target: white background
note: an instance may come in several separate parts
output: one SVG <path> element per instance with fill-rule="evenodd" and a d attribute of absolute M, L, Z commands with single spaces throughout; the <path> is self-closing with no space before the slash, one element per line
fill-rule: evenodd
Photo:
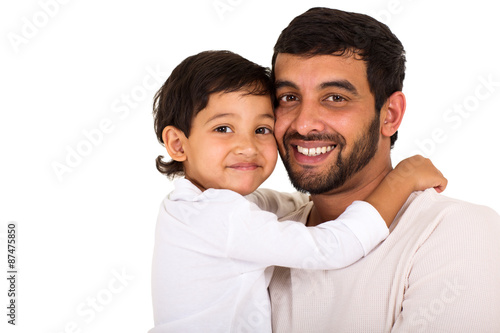
<path fill-rule="evenodd" d="M 0 154 L 0 267 L 6 276 L 6 234 L 8 221 L 18 221 L 18 251 L 19 263 L 17 326 L 7 325 L 7 286 L 5 277 L 0 284 L 0 331 L 16 332 L 146 332 L 153 324 L 150 291 L 150 267 L 156 216 L 160 201 L 171 190 L 171 184 L 155 170 L 154 159 L 165 151 L 156 141 L 151 113 L 152 98 L 172 69 L 185 57 L 206 49 L 230 49 L 264 66 L 270 66 L 273 45 L 281 31 L 293 17 L 314 6 L 325 6 L 371 14 L 389 25 L 405 46 L 408 60 L 404 91 L 407 97 L 408 107 L 393 154 L 394 162 L 417 152 L 429 156 L 450 180 L 446 195 L 500 209 L 496 188 L 500 187 L 498 154 L 500 113 L 499 17 L 493 1 L 485 0 L 448 2 L 429 0 L 327 1 L 252 0 L 163 1 L 25 0 L 16 2 L 3 0 L 0 6 L 1 46 L 0 79 L 1 85 Z M 279 165 L 265 186 L 286 191 L 292 190 L 283 168 Z M 78 149 L 86 155 L 79 159 L 69 153 Z M 53 165 L 66 165 L 67 169 L 56 172 Z M 84 133 L 94 138 L 92 144 Z"/>

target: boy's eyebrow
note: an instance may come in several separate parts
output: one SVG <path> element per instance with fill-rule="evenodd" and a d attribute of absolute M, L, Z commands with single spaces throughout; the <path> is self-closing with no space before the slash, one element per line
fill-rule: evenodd
<path fill-rule="evenodd" d="M 219 118 L 221 118 L 229 116 L 234 116 L 234 114 L 232 113 L 220 113 L 218 114 L 217 114 L 211 117 L 207 120 L 205 124 L 209 124 L 208 123 Z"/>
<path fill-rule="evenodd" d="M 269 118 L 273 120 L 275 120 L 275 118 L 274 114 L 270 114 L 266 113 L 265 114 L 261 114 L 260 117 L 263 118 Z"/>
<path fill-rule="evenodd" d="M 213 116 L 208 119 L 205 124 L 207 124 L 212 121 L 216 120 L 216 119 L 225 117 L 230 116 L 235 116 L 235 114 L 231 113 L 221 113 Z M 264 118 L 268 118 L 274 121 L 275 119 L 274 114 L 264 113 L 259 116 L 259 117 Z"/>

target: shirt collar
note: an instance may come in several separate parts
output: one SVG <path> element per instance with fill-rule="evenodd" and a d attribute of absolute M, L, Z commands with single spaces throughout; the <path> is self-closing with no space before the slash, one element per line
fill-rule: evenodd
<path fill-rule="evenodd" d="M 180 200 L 185 200 L 194 201 L 203 193 L 201 190 L 188 180 L 184 178 L 179 178 L 174 181 L 174 190 L 169 194 L 168 198 L 173 201 Z"/>

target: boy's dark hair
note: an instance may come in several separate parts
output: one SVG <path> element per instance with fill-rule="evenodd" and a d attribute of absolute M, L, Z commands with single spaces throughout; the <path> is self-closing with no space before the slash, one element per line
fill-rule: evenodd
<path fill-rule="evenodd" d="M 275 45 L 272 61 L 272 77 L 274 82 L 274 70 L 276 58 L 279 52 L 311 57 L 317 55 L 338 55 L 338 56 L 355 54 L 367 63 L 367 77 L 370 88 L 375 97 L 375 108 L 378 113 L 384 104 L 392 93 L 402 90 L 405 73 L 405 52 L 402 44 L 386 25 L 369 16 L 357 13 L 353 13 L 327 8 L 311 8 L 306 12 L 292 20 L 288 27 L 283 30 Z M 397 131 L 391 138 L 391 148 L 397 139 Z"/>
<path fill-rule="evenodd" d="M 176 67 L 161 88 L 155 95 L 153 105 L 154 127 L 158 141 L 163 144 L 162 133 L 166 126 L 174 126 L 180 130 L 189 138 L 192 121 L 197 114 L 207 106 L 211 94 L 221 92 L 228 93 L 242 90 L 251 95 L 271 95 L 273 89 L 269 69 L 260 66 L 230 51 L 205 51 L 187 58 Z M 158 170 L 170 178 L 184 174 L 183 163 L 176 161 L 163 162 L 161 154 L 156 160 L 156 166 Z"/>

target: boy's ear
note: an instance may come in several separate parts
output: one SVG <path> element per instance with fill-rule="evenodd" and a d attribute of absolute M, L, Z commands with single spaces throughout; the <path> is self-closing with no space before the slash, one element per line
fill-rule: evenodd
<path fill-rule="evenodd" d="M 183 148 L 184 139 L 186 138 L 183 132 L 177 128 L 173 126 L 168 126 L 163 129 L 162 134 L 162 138 L 165 146 L 170 157 L 175 161 L 182 162 L 186 160 L 186 155 Z"/>
<path fill-rule="evenodd" d="M 381 114 L 381 132 L 383 136 L 389 137 L 393 135 L 398 129 L 401 124 L 405 112 L 406 106 L 406 102 L 405 95 L 401 91 L 397 91 L 392 94 L 387 100 L 386 105 Z"/>

